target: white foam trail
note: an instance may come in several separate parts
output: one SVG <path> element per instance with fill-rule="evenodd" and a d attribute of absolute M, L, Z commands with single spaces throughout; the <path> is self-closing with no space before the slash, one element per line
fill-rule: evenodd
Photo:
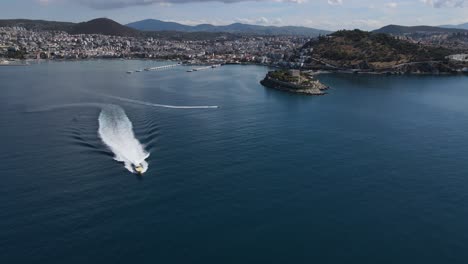
<path fill-rule="evenodd" d="M 26 112 L 31 113 L 39 112 L 43 112 L 52 111 L 64 108 L 71 108 L 76 107 L 74 108 L 87 107 L 92 107 L 101 109 L 105 107 L 106 107 L 107 104 L 97 103 L 74 103 L 72 104 L 68 104 L 56 105 L 48 106 L 37 108 L 31 110 L 27 110 Z"/>
<path fill-rule="evenodd" d="M 125 168 L 131 172 L 135 172 L 131 164 L 136 165 L 141 164 L 143 168 L 142 174 L 148 170 L 148 164 L 145 160 L 149 157 L 149 153 L 145 151 L 143 146 L 136 138 L 133 131 L 133 125 L 122 108 L 116 105 L 96 103 L 77 103 L 73 104 L 67 104 L 43 107 L 28 112 L 40 112 L 51 111 L 64 108 L 77 107 L 92 107 L 102 109 L 98 118 L 99 124 L 98 134 L 104 143 L 114 154 L 114 159 L 125 164 Z"/>
<path fill-rule="evenodd" d="M 147 171 L 148 167 L 148 163 L 144 160 L 149 157 L 149 153 L 145 151 L 143 146 L 136 138 L 133 131 L 133 125 L 121 107 L 114 105 L 107 105 L 103 107 L 99 116 L 99 128 L 98 132 L 101 139 L 115 155 L 114 160 L 125 163 L 125 168 L 131 172 L 135 172 L 131 165 L 136 165 L 141 164 L 143 168 L 143 173 Z"/>
<path fill-rule="evenodd" d="M 125 98 L 116 96 L 107 95 L 99 94 L 102 96 L 109 98 L 131 103 L 148 106 L 156 107 L 160 107 L 176 109 L 209 109 L 218 108 L 218 106 L 178 106 L 172 105 L 156 104 L 142 101 Z"/>
<path fill-rule="evenodd" d="M 125 168 L 131 172 L 135 172 L 132 165 L 141 165 L 143 169 L 142 173 L 146 172 L 148 168 L 148 164 L 146 161 L 150 154 L 146 152 L 142 144 L 136 138 L 133 131 L 133 125 L 122 108 L 116 105 L 95 103 L 78 103 L 47 107 L 32 112 L 49 111 L 62 108 L 71 107 L 97 107 L 101 109 L 99 117 L 99 127 L 98 134 L 103 141 L 115 155 L 114 160 L 125 163 Z M 115 96 L 100 94 L 96 94 L 101 96 L 129 103 L 154 107 L 160 107 L 176 109 L 209 109 L 218 108 L 218 106 L 181 106 L 157 104 L 141 101 Z"/>

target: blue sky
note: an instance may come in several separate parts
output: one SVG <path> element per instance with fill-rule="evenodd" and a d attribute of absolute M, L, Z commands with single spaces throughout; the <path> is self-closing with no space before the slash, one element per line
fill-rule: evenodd
<path fill-rule="evenodd" d="M 228 24 L 236 22 L 265 25 L 298 25 L 332 30 L 360 28 L 366 30 L 375 29 L 388 24 L 415 25 L 429 25 L 456 24 L 468 22 L 468 0 L 258 0 L 254 1 L 242 0 L 224 0 L 218 1 L 206 0 L 82 0 L 1 0 L 0 19 L 18 18 L 39 19 L 79 22 L 99 17 L 108 17 L 123 24 L 148 18 L 191 24 L 209 23 L 214 24 Z"/>

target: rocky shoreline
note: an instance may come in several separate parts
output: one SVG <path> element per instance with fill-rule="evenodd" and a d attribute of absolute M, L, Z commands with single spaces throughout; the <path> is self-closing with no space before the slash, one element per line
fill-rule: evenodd
<path fill-rule="evenodd" d="M 268 73 L 265 77 L 260 83 L 265 87 L 287 92 L 300 94 L 307 95 L 311 95 L 318 96 L 326 94 L 325 90 L 330 88 L 319 81 L 310 76 L 308 77 L 307 81 L 299 82 L 292 82 L 278 79 L 275 74 L 282 71 L 274 71 Z M 295 77 L 300 79 L 301 71 Z"/>

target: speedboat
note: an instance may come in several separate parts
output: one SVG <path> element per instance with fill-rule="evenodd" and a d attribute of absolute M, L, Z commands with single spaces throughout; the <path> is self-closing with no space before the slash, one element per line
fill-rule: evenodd
<path fill-rule="evenodd" d="M 128 74 L 132 74 L 134 72 L 130 71 L 125 72 Z"/>
<path fill-rule="evenodd" d="M 143 167 L 142 164 L 136 164 L 138 165 L 132 164 L 133 169 L 136 173 L 141 175 L 142 173 L 143 175 L 144 169 Z"/>

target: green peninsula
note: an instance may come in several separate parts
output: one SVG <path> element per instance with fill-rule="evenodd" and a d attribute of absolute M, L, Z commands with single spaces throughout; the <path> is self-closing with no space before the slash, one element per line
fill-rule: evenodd
<path fill-rule="evenodd" d="M 307 74 L 298 70 L 278 70 L 268 72 L 266 76 L 260 83 L 266 87 L 289 92 L 308 95 L 325 95 L 324 90 L 328 89 L 328 87 L 310 75 Z"/>

